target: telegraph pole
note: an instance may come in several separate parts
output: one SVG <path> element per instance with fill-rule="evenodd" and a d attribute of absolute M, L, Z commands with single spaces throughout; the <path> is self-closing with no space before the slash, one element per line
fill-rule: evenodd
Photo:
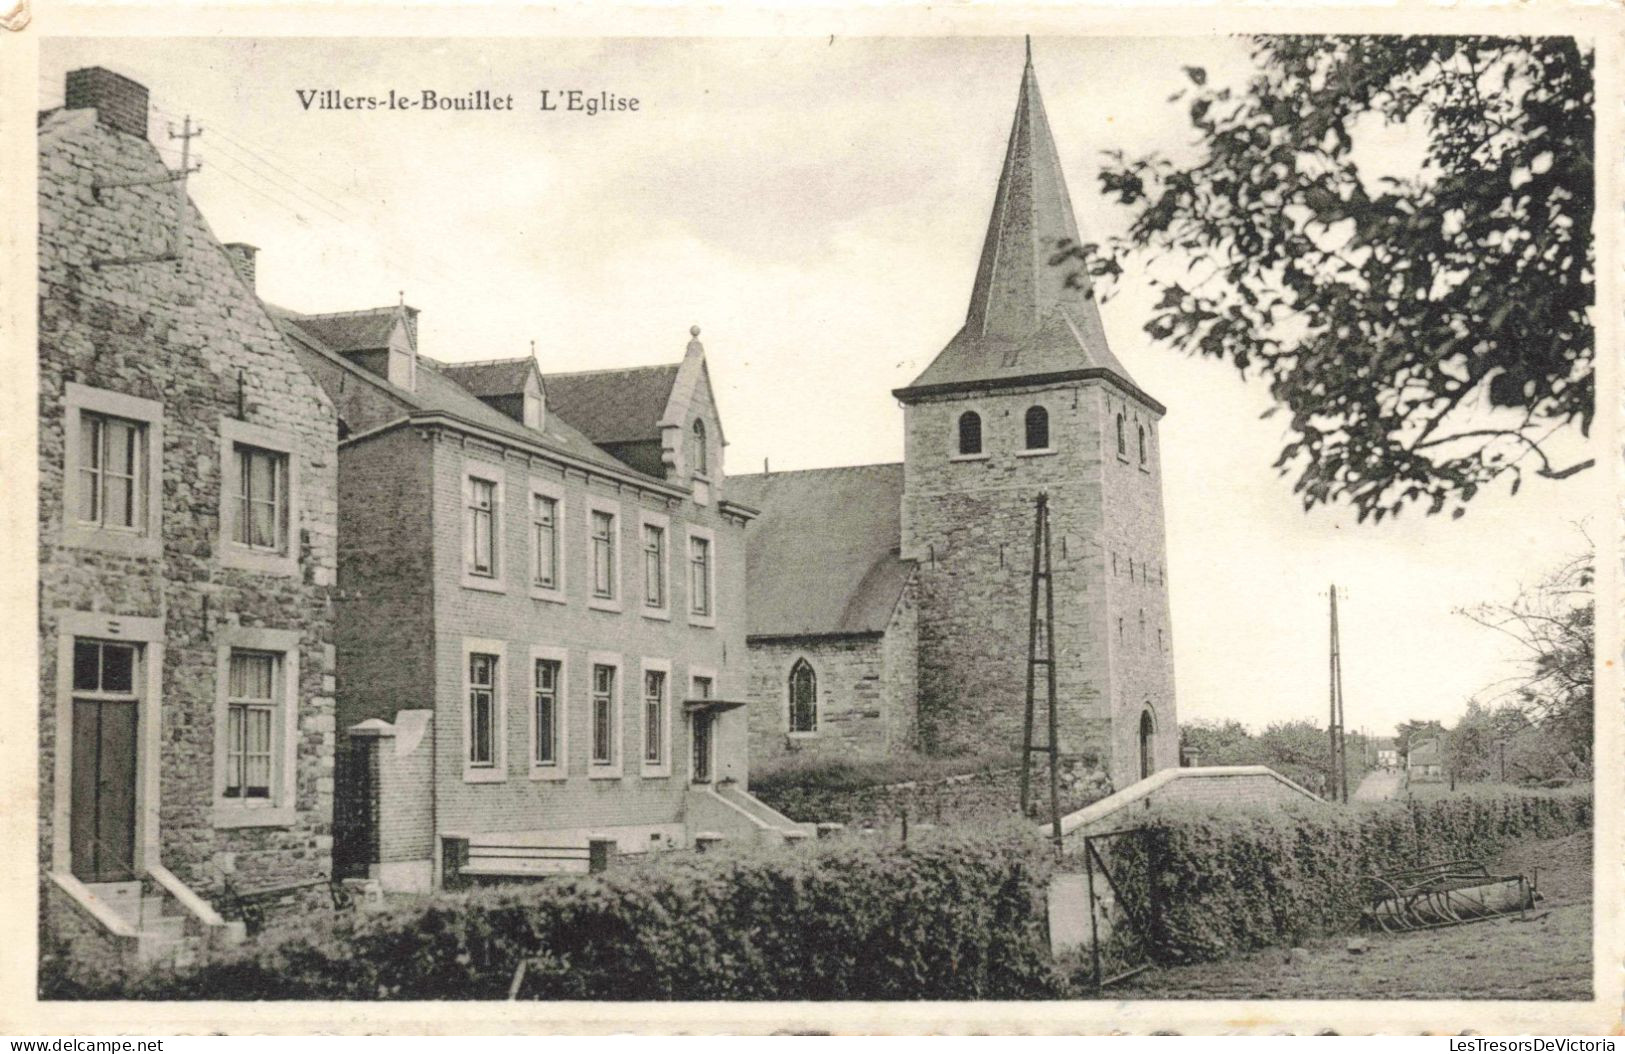
<path fill-rule="evenodd" d="M 1337 588 L 1334 582 L 1330 588 L 1329 714 L 1328 732 L 1330 753 L 1328 771 L 1328 795 L 1334 800 L 1349 801 L 1341 669 L 1341 661 L 1337 603 Z"/>

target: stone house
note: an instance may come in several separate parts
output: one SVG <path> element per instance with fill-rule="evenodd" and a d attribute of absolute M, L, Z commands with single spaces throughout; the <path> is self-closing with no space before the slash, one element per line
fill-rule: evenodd
<path fill-rule="evenodd" d="M 39 860 L 46 933 L 101 955 L 162 955 L 233 933 L 222 917 L 238 892 L 280 888 L 320 895 L 330 869 L 335 739 L 333 622 L 328 602 L 336 567 L 336 416 L 238 270 L 244 250 L 221 246 L 149 139 L 146 88 L 103 68 L 68 73 L 65 106 L 39 118 Z"/>
<path fill-rule="evenodd" d="M 745 529 L 754 511 L 732 499 L 722 463 L 723 439 L 697 327 L 680 363 L 646 369 L 543 376 L 532 357 L 453 364 L 434 360 L 418 348 L 416 311 L 400 306 L 316 316 L 275 309 L 286 332 L 339 414 L 338 713 L 349 744 L 341 759 L 340 864 L 345 873 L 375 876 L 388 889 L 426 890 L 443 882 L 448 856 L 488 848 L 487 874 L 574 867 L 556 860 L 601 839 L 628 853 L 690 845 L 703 834 L 770 842 L 798 829 L 746 793 Z M 478 871 L 478 861 L 456 860 L 459 877 Z"/>
<path fill-rule="evenodd" d="M 1444 778 L 1443 755 L 1443 744 L 1441 738 L 1433 737 L 1411 743 L 1406 755 L 1405 766 L 1408 778 L 1414 781 L 1440 780 Z"/>
<path fill-rule="evenodd" d="M 1072 766 L 1103 769 L 1117 788 L 1179 763 L 1158 430 L 1165 408 L 1138 386 L 1110 347 L 1088 284 L 1050 261 L 1080 239 L 1029 55 L 965 323 L 919 378 L 892 393 L 904 406 L 905 457 L 900 465 L 732 477 L 733 492 L 762 511 L 750 545 L 752 738 L 758 760 L 798 749 L 871 756 L 915 747 L 936 753 L 1020 748 L 1028 664 L 1035 501 L 1047 493 L 1052 537 L 1055 646 L 1060 749 Z"/>

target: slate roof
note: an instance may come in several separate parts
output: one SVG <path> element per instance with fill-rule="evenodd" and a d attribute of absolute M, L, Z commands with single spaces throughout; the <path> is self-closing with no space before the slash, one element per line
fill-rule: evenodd
<path fill-rule="evenodd" d="M 382 386 L 402 405 L 404 411 L 438 411 L 515 440 L 542 446 L 618 473 L 665 483 L 634 469 L 602 450 L 565 421 L 549 413 L 541 430 L 530 428 L 487 405 L 443 372 L 443 365 L 420 353 L 416 375 L 416 388 L 409 392 L 386 383 Z M 290 336 L 355 372 L 371 377 L 369 372 L 339 355 L 315 334 L 322 328 L 309 326 L 310 317 L 266 304 L 268 310 Z"/>
<path fill-rule="evenodd" d="M 752 636 L 816 636 L 881 632 L 886 628 L 915 562 L 898 557 L 903 468 L 900 463 L 726 477 L 727 496 L 761 512 L 747 531 L 747 633 Z"/>
<path fill-rule="evenodd" d="M 1076 279 L 1073 267 L 1050 262 L 1065 245 L 1081 243 L 1053 136 L 1050 131 L 1030 57 L 1024 71 L 1006 154 L 963 328 L 913 382 L 893 393 L 903 400 L 935 387 L 1034 382 L 1051 375 L 1089 370 L 1107 374 L 1155 405 L 1134 383 L 1109 346 L 1099 312 L 1087 281 Z"/>
<path fill-rule="evenodd" d="M 1409 748 L 1408 757 L 1410 763 L 1419 763 L 1434 764 L 1440 762 L 1440 741 L 1436 738 L 1421 740 Z"/>
<path fill-rule="evenodd" d="M 300 328 L 317 339 L 330 350 L 341 353 L 345 352 L 386 348 L 399 316 L 399 306 L 358 311 L 297 316 Z"/>
<path fill-rule="evenodd" d="M 537 369 L 534 358 L 523 356 L 517 358 L 492 360 L 470 363 L 441 363 L 438 368 L 442 374 L 449 377 L 476 396 L 500 396 L 521 393 L 532 370 Z"/>
<path fill-rule="evenodd" d="M 680 365 L 675 364 L 596 371 L 543 374 L 543 381 L 549 410 L 563 417 L 596 444 L 660 440 L 659 422 L 664 414 Z"/>

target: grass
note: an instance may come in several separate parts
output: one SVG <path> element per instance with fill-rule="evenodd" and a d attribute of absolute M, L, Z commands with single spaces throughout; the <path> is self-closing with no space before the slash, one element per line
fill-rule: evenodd
<path fill-rule="evenodd" d="M 1592 834 L 1581 832 L 1563 838 L 1531 842 L 1507 851 L 1490 865 L 1493 873 L 1530 873 L 1539 868 L 1538 884 L 1546 899 L 1529 922 L 1508 918 L 1449 928 L 1400 934 L 1371 934 L 1367 953 L 1355 956 L 1346 950 L 1347 936 L 1311 941 L 1296 953 L 1277 947 L 1212 963 L 1152 970 L 1102 994 L 1114 999 L 1458 999 L 1579 1000 L 1592 998 Z"/>

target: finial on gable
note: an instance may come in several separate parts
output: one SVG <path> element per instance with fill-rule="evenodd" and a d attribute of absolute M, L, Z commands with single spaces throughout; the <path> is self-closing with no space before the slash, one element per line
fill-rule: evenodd
<path fill-rule="evenodd" d="M 691 339 L 687 346 L 687 351 L 691 353 L 699 352 L 703 353 L 703 346 L 698 339 L 700 332 L 700 328 L 697 324 L 690 327 L 690 331 Z"/>

